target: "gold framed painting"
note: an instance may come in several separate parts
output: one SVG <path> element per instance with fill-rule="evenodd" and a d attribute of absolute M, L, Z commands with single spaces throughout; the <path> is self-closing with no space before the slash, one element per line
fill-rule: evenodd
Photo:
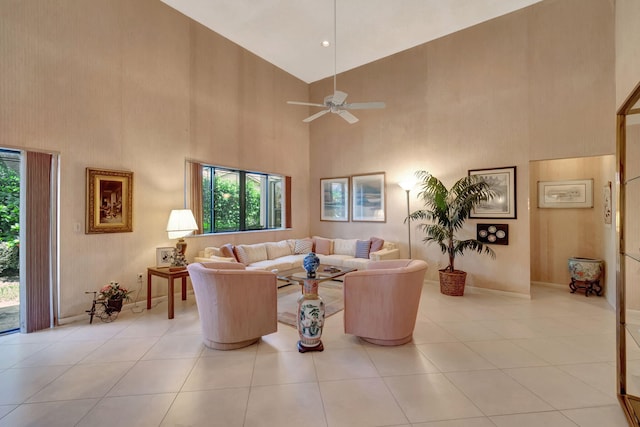
<path fill-rule="evenodd" d="M 132 232 L 132 226 L 133 172 L 86 168 L 86 207 L 85 234 Z"/>

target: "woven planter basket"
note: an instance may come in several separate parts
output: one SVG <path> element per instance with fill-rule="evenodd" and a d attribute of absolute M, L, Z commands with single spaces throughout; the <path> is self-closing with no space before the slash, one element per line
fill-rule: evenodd
<path fill-rule="evenodd" d="M 442 294 L 453 296 L 463 296 L 465 287 L 466 277 L 467 273 L 463 271 L 459 270 L 455 270 L 452 272 L 447 272 L 443 270 L 439 270 L 440 289 Z"/>

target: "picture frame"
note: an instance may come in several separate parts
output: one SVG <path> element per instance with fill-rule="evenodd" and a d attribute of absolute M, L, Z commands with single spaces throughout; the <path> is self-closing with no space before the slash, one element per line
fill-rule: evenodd
<path fill-rule="evenodd" d="M 133 232 L 132 224 L 133 178 L 133 172 L 90 168 L 86 168 L 86 205 L 85 234 Z"/>
<path fill-rule="evenodd" d="M 607 181 L 603 188 L 603 209 L 604 225 L 612 225 L 612 181 Z"/>
<path fill-rule="evenodd" d="M 320 221 L 334 221 L 349 222 L 349 177 L 338 177 L 336 178 L 326 178 L 320 179 L 321 208 Z"/>
<path fill-rule="evenodd" d="M 481 203 L 473 209 L 470 214 L 470 218 L 507 219 L 517 219 L 516 176 L 516 166 L 511 166 L 507 167 L 482 169 L 475 169 L 467 171 L 469 176 L 481 176 L 498 195 L 492 199 Z"/>
<path fill-rule="evenodd" d="M 174 256 L 176 248 L 174 247 L 157 247 L 156 250 L 156 267 L 170 267 L 173 261 Z"/>
<path fill-rule="evenodd" d="M 542 181 L 538 181 L 538 208 L 593 208 L 593 179 L 585 179 L 583 180 Z"/>
<path fill-rule="evenodd" d="M 355 175 L 351 176 L 351 187 L 352 201 L 351 205 L 352 209 L 351 216 L 353 222 L 386 222 L 385 180 L 385 172 L 380 172 L 371 174 Z"/>
<path fill-rule="evenodd" d="M 477 235 L 476 239 L 484 244 L 509 245 L 509 228 L 508 224 L 482 224 L 480 223 L 476 225 L 476 229 Z"/>

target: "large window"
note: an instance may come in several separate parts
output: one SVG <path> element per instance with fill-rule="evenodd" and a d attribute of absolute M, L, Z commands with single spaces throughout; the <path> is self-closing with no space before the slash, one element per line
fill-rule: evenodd
<path fill-rule="evenodd" d="M 284 178 L 280 176 L 204 165 L 202 169 L 202 223 L 203 233 L 211 233 L 256 230 L 283 228 L 283 206 Z"/>

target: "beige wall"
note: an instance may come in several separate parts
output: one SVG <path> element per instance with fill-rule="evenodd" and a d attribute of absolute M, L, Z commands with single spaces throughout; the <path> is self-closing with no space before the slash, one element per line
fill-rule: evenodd
<path fill-rule="evenodd" d="M 633 0 L 615 0 L 615 50 L 616 54 L 615 58 L 616 70 L 616 106 L 620 107 L 624 101 L 629 95 L 640 81 L 640 26 L 637 19 L 640 15 L 640 2 Z"/>
<path fill-rule="evenodd" d="M 605 260 L 605 276 L 601 282 L 607 294 L 615 292 L 615 255 L 612 259 L 608 252 L 614 248 L 614 224 L 604 225 L 604 187 L 608 182 L 614 187 L 615 167 L 615 155 L 533 162 L 530 166 L 530 187 L 531 201 L 530 212 L 531 234 L 531 281 L 556 284 L 567 286 L 570 281 L 567 262 L 569 257 L 579 257 L 596 258 Z M 582 209 L 564 209 L 538 208 L 537 193 L 537 182 L 542 181 L 562 181 L 572 179 L 593 179 L 593 207 Z"/>
<path fill-rule="evenodd" d="M 613 5 L 606 0 L 547 0 L 528 8 L 395 55 L 338 76 L 337 88 L 349 93 L 348 102 L 383 100 L 388 104 L 384 111 L 356 111 L 361 122 L 350 126 L 336 116 L 325 116 L 311 124 L 311 216 L 313 233 L 331 236 L 367 237 L 373 235 L 401 242 L 403 255 L 407 256 L 405 194 L 396 184 L 417 169 L 427 169 L 449 185 L 472 169 L 517 166 L 517 220 L 494 220 L 510 226 L 509 246 L 494 247 L 498 258 L 494 261 L 474 253 L 461 258 L 456 266 L 469 272 L 468 283 L 475 286 L 528 294 L 530 281 L 529 160 L 611 154 L 615 152 L 615 127 Z M 344 176 L 385 170 L 387 181 L 387 223 L 378 225 L 321 222 L 313 201 L 319 198 L 319 178 Z M 419 231 L 413 231 L 413 256 L 429 261 L 428 279 L 437 280 L 437 270 L 445 265 L 445 258 L 436 247 L 422 245 Z M 319 100 L 331 92 L 331 80 L 311 84 L 311 100 Z M 468 237 L 474 236 L 476 220 L 472 220 L 465 229 Z M 414 191 L 411 210 L 421 208 Z"/>
<path fill-rule="evenodd" d="M 89 301 L 83 291 L 97 288 L 111 279 L 137 290 L 136 274 L 155 264 L 155 247 L 174 245 L 164 232 L 170 209 L 183 207 L 184 165 L 186 158 L 293 176 L 293 230 L 252 234 L 249 238 L 268 239 L 308 234 L 308 129 L 286 105 L 286 99 L 306 99 L 309 86 L 190 20 L 157 0 L 67 1 L 0 1 L 0 146 L 60 152 L 60 318 L 83 313 Z M 90 235 L 73 231 L 76 223 L 84 230 L 86 166 L 134 171 L 133 233 Z M 188 250 L 190 254 L 208 243 L 208 238 L 190 238 Z M 159 280 L 156 293 L 166 295 L 166 285 Z M 144 286 L 139 299 L 146 297 Z"/>

